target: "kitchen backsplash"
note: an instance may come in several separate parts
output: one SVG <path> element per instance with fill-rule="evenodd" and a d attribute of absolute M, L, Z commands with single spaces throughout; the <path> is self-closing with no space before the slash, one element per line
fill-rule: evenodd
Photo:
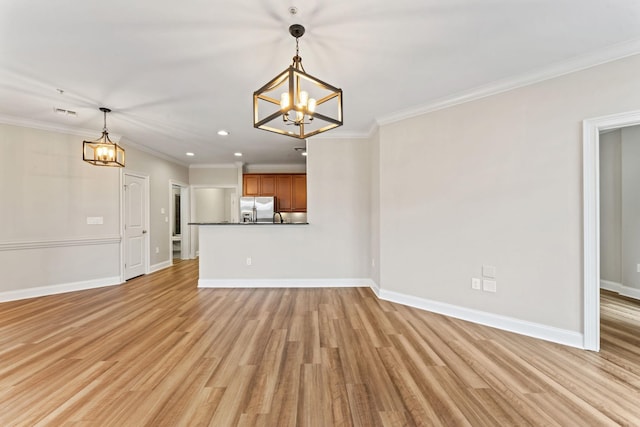
<path fill-rule="evenodd" d="M 305 212 L 282 212 L 281 214 L 284 222 L 289 223 L 306 223 L 307 221 L 307 213 Z"/>

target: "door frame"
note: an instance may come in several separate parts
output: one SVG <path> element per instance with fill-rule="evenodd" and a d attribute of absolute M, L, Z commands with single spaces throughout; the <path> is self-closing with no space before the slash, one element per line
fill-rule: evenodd
<path fill-rule="evenodd" d="M 125 229 L 125 192 L 124 188 L 125 179 L 125 175 L 134 176 L 138 178 L 143 179 L 145 188 L 144 187 L 145 222 L 145 228 L 149 231 L 145 234 L 144 241 L 144 275 L 149 274 L 150 268 L 150 236 L 151 232 L 150 227 L 150 179 L 148 174 L 146 174 L 122 168 L 120 171 L 119 193 L 120 197 L 120 233 L 121 237 L 120 248 L 120 282 L 125 283 L 125 268 L 126 252 Z"/>
<path fill-rule="evenodd" d="M 588 350 L 600 351 L 600 202 L 599 151 L 600 147 L 599 134 L 602 131 L 640 125 L 640 110 L 588 119 L 583 121 L 583 251 L 584 309 L 583 332 L 583 347 Z"/>
<path fill-rule="evenodd" d="M 189 185 L 180 181 L 170 180 L 169 183 L 169 200 L 170 218 L 174 218 L 173 187 L 180 187 L 180 210 L 181 215 L 180 219 L 181 235 L 181 251 L 180 256 L 182 260 L 191 259 L 190 249 L 191 233 L 191 227 L 188 225 L 190 216 L 190 196 Z M 171 261 L 173 261 L 173 255 L 172 250 L 173 244 L 171 226 L 169 228 L 169 244 Z"/>

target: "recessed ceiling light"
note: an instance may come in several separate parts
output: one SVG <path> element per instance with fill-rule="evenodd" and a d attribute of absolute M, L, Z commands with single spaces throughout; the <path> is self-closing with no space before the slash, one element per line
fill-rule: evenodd
<path fill-rule="evenodd" d="M 240 157 L 243 155 L 241 152 L 237 152 L 233 154 L 235 155 L 233 156 Z"/>
<path fill-rule="evenodd" d="M 228 136 L 229 134 L 229 132 L 223 129 L 224 130 L 219 130 L 217 133 L 218 135 L 223 136 Z"/>
<path fill-rule="evenodd" d="M 188 156 L 193 156 L 196 155 L 192 152 L 186 152 L 185 154 Z"/>

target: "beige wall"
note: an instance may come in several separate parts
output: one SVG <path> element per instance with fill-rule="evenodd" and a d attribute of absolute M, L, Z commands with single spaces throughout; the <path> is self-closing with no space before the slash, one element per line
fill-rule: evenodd
<path fill-rule="evenodd" d="M 582 331 L 583 295 L 582 270 L 582 120 L 625 111 L 637 110 L 640 105 L 640 56 L 636 56 L 385 126 L 380 129 L 381 225 L 381 287 L 395 292 L 519 319 L 571 331 Z M 480 276 L 483 263 L 497 267 L 497 293 L 473 291 L 469 279 Z"/>
<path fill-rule="evenodd" d="M 640 262 L 640 126 L 621 129 L 621 153 L 622 165 L 621 170 L 622 192 L 621 207 L 622 221 L 621 231 L 622 241 L 622 285 L 629 288 L 640 289 L 640 273 L 638 269 Z"/>
<path fill-rule="evenodd" d="M 371 278 L 378 287 L 380 283 L 380 271 L 381 267 L 380 250 L 380 139 L 379 132 L 376 131 L 367 143 L 370 145 L 371 155 L 370 186 L 371 196 L 370 219 L 371 223 L 370 236 L 371 266 Z"/>
<path fill-rule="evenodd" d="M 241 166 L 237 167 L 227 166 L 229 167 L 214 167 L 195 167 L 193 166 L 189 168 L 189 183 L 193 186 L 219 186 L 223 187 L 228 186 L 238 186 L 238 169 L 241 170 Z"/>
<path fill-rule="evenodd" d="M 119 275 L 119 169 L 96 167 L 82 161 L 82 141 L 87 137 L 0 124 L 0 227 L 0 264 L 2 268 L 1 292 L 71 283 L 100 280 L 115 281 Z M 102 217 L 103 225 L 87 225 L 87 217 Z"/>
<path fill-rule="evenodd" d="M 11 295 L 28 296 L 31 289 L 45 287 L 47 292 L 56 292 L 50 287 L 79 288 L 118 283 L 120 276 L 120 168 L 94 167 L 81 160 L 82 141 L 88 137 L 0 124 L 0 197 L 3 201 L 0 205 L 0 263 L 3 267 L 3 279 L 0 283 L 0 293 L 12 291 Z M 127 169 L 150 176 L 150 218 L 151 266 L 169 261 L 169 242 L 170 222 L 165 222 L 164 217 L 169 216 L 171 199 L 170 179 L 187 183 L 188 169 L 129 147 L 125 144 Z M 103 225 L 87 225 L 87 217 L 102 217 Z M 165 216 L 160 214 L 161 207 L 165 209 Z M 154 250 L 155 246 L 160 249 L 157 255 Z"/>
<path fill-rule="evenodd" d="M 621 169 L 622 165 L 621 150 L 621 130 L 600 134 L 600 155 L 599 159 L 600 165 L 600 279 L 620 284 L 622 283 L 622 243 L 621 239 L 622 213 L 622 192 Z"/>
<path fill-rule="evenodd" d="M 128 147 L 123 143 L 126 153 L 126 166 L 125 171 L 132 171 L 150 176 L 150 210 L 149 214 L 150 222 L 150 263 L 152 267 L 171 261 L 171 247 L 169 239 L 171 226 L 169 219 L 172 200 L 172 190 L 170 182 L 174 181 L 186 184 L 190 178 L 188 168 L 154 156 L 148 153 Z M 159 248 L 156 254 L 155 248 Z"/>
<path fill-rule="evenodd" d="M 307 174 L 308 225 L 263 225 L 200 226 L 200 280 L 246 279 L 251 280 L 295 279 L 370 279 L 371 187 L 371 143 L 365 139 L 342 140 L 338 139 L 312 139 L 308 145 Z M 252 266 L 246 266 L 246 257 L 252 257 Z"/>

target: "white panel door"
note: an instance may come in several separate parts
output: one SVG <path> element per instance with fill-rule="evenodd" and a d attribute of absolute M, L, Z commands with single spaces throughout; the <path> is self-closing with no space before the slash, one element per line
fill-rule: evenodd
<path fill-rule="evenodd" d="M 147 219 L 146 206 L 146 179 L 138 176 L 125 174 L 124 201 L 124 215 L 125 261 L 125 280 L 145 274 L 146 270 L 145 260 L 147 259 L 147 233 L 148 227 L 146 223 Z"/>

